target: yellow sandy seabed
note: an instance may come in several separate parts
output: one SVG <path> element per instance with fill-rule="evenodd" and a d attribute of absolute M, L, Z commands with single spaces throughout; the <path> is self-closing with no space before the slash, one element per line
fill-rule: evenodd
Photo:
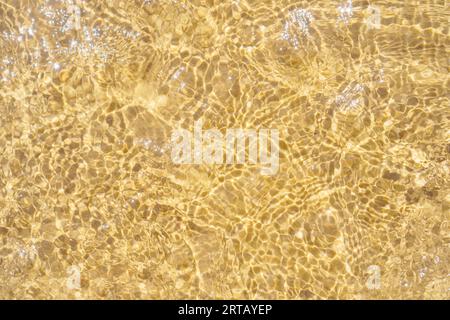
<path fill-rule="evenodd" d="M 449 25 L 450 12 L 447 0 L 412 1 L 394 0 L 377 1 L 151 0 L 44 1 L 0 0 L 0 299 L 327 299 L 449 299 L 450 186 Z M 192 131 L 195 122 L 201 118 L 205 129 L 216 128 L 222 133 L 231 128 L 279 130 L 279 171 L 273 175 L 260 175 L 260 164 L 175 164 L 171 157 L 171 133 L 176 127 Z"/>

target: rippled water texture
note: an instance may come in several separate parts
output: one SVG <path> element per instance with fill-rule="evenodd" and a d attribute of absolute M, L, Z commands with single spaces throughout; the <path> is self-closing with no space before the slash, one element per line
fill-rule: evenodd
<path fill-rule="evenodd" d="M 145 0 L 46 1 L 0 0 L 0 298 L 37 299 L 51 298 L 142 299 L 178 298 L 361 299 L 399 298 L 404 299 L 449 298 L 450 111 L 449 106 L 449 2 L 443 0 L 327 1 L 233 0 L 219 1 Z M 170 135 L 174 128 L 193 130 L 194 120 L 202 119 L 205 128 L 218 128 L 222 133 L 228 128 L 278 128 L 280 135 L 279 171 L 273 176 L 260 175 L 258 165 L 177 165 L 171 160 Z"/>

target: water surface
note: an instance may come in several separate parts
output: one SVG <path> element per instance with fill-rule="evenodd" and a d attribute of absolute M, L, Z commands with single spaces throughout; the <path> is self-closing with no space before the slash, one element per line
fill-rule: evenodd
<path fill-rule="evenodd" d="M 142 0 L 126 1 L 1 0 L 0 9 L 0 299 L 216 299 L 424 299 L 449 297 L 449 190 L 450 117 L 449 108 L 449 2 L 442 0 L 328 1 L 231 0 L 223 1 Z M 207 128 L 279 129 L 280 135 L 280 168 L 275 176 L 260 175 L 258 165 L 175 165 L 171 159 L 170 136 L 174 128 L 193 130 L 194 122 L 200 118 Z"/>

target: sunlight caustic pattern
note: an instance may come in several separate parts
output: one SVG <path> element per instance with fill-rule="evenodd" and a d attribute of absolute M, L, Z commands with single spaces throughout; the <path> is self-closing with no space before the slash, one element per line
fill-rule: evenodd
<path fill-rule="evenodd" d="M 450 201 L 449 4 L 446 0 L 313 1 L 259 0 L 0 0 L 0 299 L 380 299 L 384 298 L 413 299 L 449 298 Z M 204 131 L 215 130 L 224 136 L 229 129 L 277 131 L 277 144 L 272 144 L 279 154 L 275 174 L 261 174 L 261 161 L 216 162 L 178 163 L 172 159 L 174 129 L 192 132 L 200 120 Z"/>

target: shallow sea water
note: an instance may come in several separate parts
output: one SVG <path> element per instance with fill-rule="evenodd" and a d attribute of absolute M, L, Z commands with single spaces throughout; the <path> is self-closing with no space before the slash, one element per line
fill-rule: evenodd
<path fill-rule="evenodd" d="M 0 298 L 5 299 L 238 299 L 449 299 L 450 206 L 449 3 L 443 0 L 413 1 L 284 1 L 244 0 L 208 1 L 144 0 L 126 1 L 0 0 Z M 176 165 L 171 159 L 170 133 L 175 128 L 193 129 L 194 121 L 202 118 L 205 128 L 274 128 L 280 131 L 279 171 L 273 176 L 260 175 L 258 165 Z"/>

